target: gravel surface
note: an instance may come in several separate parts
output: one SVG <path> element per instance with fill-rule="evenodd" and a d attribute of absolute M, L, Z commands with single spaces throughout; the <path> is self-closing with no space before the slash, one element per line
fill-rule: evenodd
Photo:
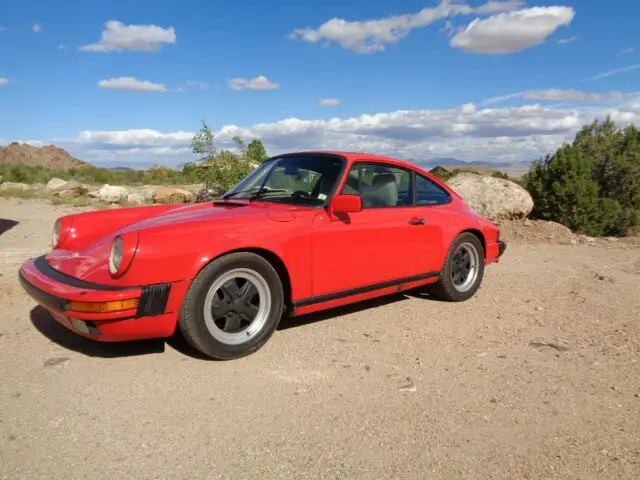
<path fill-rule="evenodd" d="M 473 299 L 459 304 L 443 303 L 415 291 L 284 323 L 264 348 L 246 359 L 228 362 L 203 361 L 180 340 L 101 344 L 83 340 L 59 326 L 22 291 L 16 272 L 26 258 L 45 252 L 54 218 L 72 209 L 35 200 L 0 199 L 0 479 L 60 479 L 373 478 L 573 479 L 640 478 L 640 249 L 637 243 L 602 241 L 571 245 L 543 243 L 510 244 L 503 261 L 487 268 L 484 285 Z"/>

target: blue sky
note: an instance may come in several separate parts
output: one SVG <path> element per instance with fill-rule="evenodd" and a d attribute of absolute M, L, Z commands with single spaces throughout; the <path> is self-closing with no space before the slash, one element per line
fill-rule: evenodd
<path fill-rule="evenodd" d="M 263 138 L 270 153 L 302 149 L 340 149 L 366 151 L 412 159 L 452 156 L 465 160 L 500 161 L 530 160 L 553 149 L 585 123 L 608 114 L 621 123 L 640 122 L 640 38 L 637 28 L 640 6 L 636 0 L 597 1 L 475 0 L 336 1 L 308 2 L 237 0 L 233 2 L 154 0 L 91 2 L 85 0 L 33 1 L 3 0 L 0 10 L 0 143 L 23 140 L 36 145 L 52 143 L 65 147 L 80 158 L 100 164 L 146 165 L 155 162 L 175 165 L 190 159 L 189 138 L 205 119 L 218 134 L 219 146 L 226 146 L 233 135 Z"/>

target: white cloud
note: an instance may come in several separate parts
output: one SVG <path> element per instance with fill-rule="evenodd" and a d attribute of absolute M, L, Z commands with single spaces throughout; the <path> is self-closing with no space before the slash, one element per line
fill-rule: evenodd
<path fill-rule="evenodd" d="M 640 63 L 638 64 L 634 64 L 627 67 L 612 70 L 600 73 L 594 76 L 589 78 L 589 80 L 596 80 L 608 77 L 615 76 L 635 70 L 640 68 Z"/>
<path fill-rule="evenodd" d="M 576 36 L 572 36 L 572 37 L 563 38 L 556 41 L 557 44 L 568 44 L 574 42 L 577 38 Z"/>
<path fill-rule="evenodd" d="M 67 46 L 63 44 L 59 44 L 57 48 L 59 49 L 57 50 L 67 50 L 68 48 Z"/>
<path fill-rule="evenodd" d="M 168 90 L 164 84 L 159 84 L 144 80 L 139 80 L 133 77 L 118 77 L 99 81 L 98 84 L 100 88 L 109 89 L 125 90 L 145 92 L 164 92 Z"/>
<path fill-rule="evenodd" d="M 80 132 L 75 141 L 84 144 L 101 144 L 115 146 L 128 146 L 128 148 L 161 147 L 180 145 L 185 146 L 189 144 L 195 132 L 178 131 L 165 133 L 150 129 L 130 129 L 119 131 L 95 131 L 87 130 Z"/>
<path fill-rule="evenodd" d="M 549 90 L 524 92 L 521 96 L 525 99 L 559 101 L 576 101 L 574 102 L 593 101 L 622 100 L 627 98 L 631 98 L 639 95 L 639 93 L 629 93 L 617 91 L 605 92 L 590 92 L 574 90 L 569 90 L 551 89 Z"/>
<path fill-rule="evenodd" d="M 442 0 L 437 6 L 425 8 L 416 13 L 390 16 L 378 19 L 359 21 L 349 21 L 339 18 L 332 18 L 315 29 L 310 27 L 294 29 L 288 38 L 301 40 L 310 43 L 324 42 L 329 43 L 334 42 L 339 44 L 343 49 L 350 50 L 362 54 L 384 51 L 387 45 L 396 43 L 408 35 L 412 30 L 426 27 L 437 21 L 460 15 L 468 15 L 473 13 L 486 14 L 508 11 L 521 7 L 523 2 L 518 0 L 496 1 L 491 1 L 475 9 L 466 4 L 454 3 L 450 0 Z"/>
<path fill-rule="evenodd" d="M 228 81 L 229 87 L 234 90 L 243 90 L 247 89 L 256 90 L 270 90 L 279 88 L 279 84 L 271 82 L 267 77 L 263 75 L 259 75 L 252 79 L 238 78 L 233 78 Z"/>
<path fill-rule="evenodd" d="M 187 80 L 184 85 L 184 86 L 192 88 L 197 88 L 200 90 L 205 90 L 212 86 L 208 82 L 200 81 Z"/>
<path fill-rule="evenodd" d="M 8 85 L 10 83 L 8 79 L 4 77 L 0 77 L 0 87 L 2 87 Z"/>
<path fill-rule="evenodd" d="M 261 138 L 271 154 L 300 150 L 319 149 L 363 151 L 407 159 L 423 160 L 428 158 L 450 156 L 464 160 L 479 160 L 484 162 L 532 160 L 552 151 L 565 141 L 570 140 L 581 127 L 595 119 L 611 115 L 613 120 L 623 125 L 633 122 L 640 123 L 640 99 L 625 99 L 616 106 L 603 108 L 588 104 L 582 107 L 564 108 L 545 107 L 538 104 L 504 108 L 479 108 L 473 104 L 442 110 L 403 110 L 325 120 L 289 118 L 279 121 L 248 126 L 226 125 L 214 132 L 218 148 L 230 148 L 233 135 L 241 135 L 244 139 Z M 175 165 L 193 159 L 189 147 L 194 131 L 161 132 L 151 129 L 115 131 L 83 131 L 75 139 L 54 142 L 67 148 L 79 158 L 91 161 L 114 161 L 125 156 L 128 162 L 157 162 Z"/>
<path fill-rule="evenodd" d="M 176 35 L 173 27 L 164 28 L 156 25 L 124 25 L 122 22 L 111 20 L 104 24 L 104 28 L 101 34 L 101 38 L 99 43 L 87 45 L 79 47 L 79 50 L 91 52 L 131 51 L 142 52 L 152 52 L 158 50 L 164 44 L 174 44 L 176 41 Z"/>
<path fill-rule="evenodd" d="M 570 24 L 576 14 L 572 7 L 553 6 L 551 7 L 536 7 L 505 13 L 496 14 L 486 19 L 475 18 L 465 29 L 458 32 L 450 41 L 451 46 L 471 53 L 502 54 L 514 53 L 538 45 L 559 28 Z"/>
<path fill-rule="evenodd" d="M 631 47 L 623 49 L 617 54 L 617 56 L 621 56 L 634 53 L 635 52 L 635 48 Z"/>
<path fill-rule="evenodd" d="M 479 14 L 492 14 L 521 9 L 525 4 L 525 0 L 511 0 L 499 1 L 491 0 L 485 4 L 478 7 L 474 11 Z"/>
<path fill-rule="evenodd" d="M 36 23 L 32 26 L 32 30 L 34 33 L 38 33 L 42 31 L 42 28 L 40 24 L 38 23 Z"/>
<path fill-rule="evenodd" d="M 546 89 L 548 90 L 526 91 L 495 97 L 489 99 L 483 102 L 483 105 L 490 105 L 514 99 L 539 100 L 546 101 L 575 102 L 619 101 L 640 96 L 640 92 L 622 92 L 618 91 L 602 92 L 594 92 L 582 91 L 571 89 Z"/>
<path fill-rule="evenodd" d="M 337 106 L 341 103 L 339 99 L 335 98 L 329 98 L 325 99 L 321 99 L 318 103 L 322 106 Z"/>

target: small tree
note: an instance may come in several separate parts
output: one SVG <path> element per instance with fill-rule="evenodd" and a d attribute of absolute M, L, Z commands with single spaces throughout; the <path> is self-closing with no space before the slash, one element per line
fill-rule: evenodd
<path fill-rule="evenodd" d="M 261 140 L 259 139 L 253 139 L 250 143 L 246 150 L 246 155 L 249 161 L 253 163 L 259 164 L 263 162 L 268 159 L 268 155 L 266 150 Z"/>
<path fill-rule="evenodd" d="M 582 128 L 571 145 L 564 145 L 556 153 L 534 163 L 531 169 L 522 179 L 522 185 L 531 193 L 535 205 L 532 216 L 558 222 L 571 228 L 592 235 L 623 235 L 636 228 L 640 222 L 640 132 L 633 126 L 618 130 L 608 117 L 604 122 L 596 121 Z"/>
<path fill-rule="evenodd" d="M 246 157 L 246 150 L 240 137 L 232 138 L 242 154 L 238 155 L 228 150 L 223 150 L 218 153 L 214 140 L 214 133 L 204 121 L 201 130 L 192 139 L 192 151 L 199 156 L 200 163 L 196 167 L 197 175 L 200 181 L 204 183 L 207 188 L 213 190 L 216 195 L 228 190 L 253 170 Z"/>

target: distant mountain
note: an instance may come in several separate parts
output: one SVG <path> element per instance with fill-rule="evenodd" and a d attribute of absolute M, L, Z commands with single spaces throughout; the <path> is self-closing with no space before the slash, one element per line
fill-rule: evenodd
<path fill-rule="evenodd" d="M 517 162 L 472 161 L 465 161 L 451 157 L 438 157 L 429 159 L 414 159 L 409 161 L 429 170 L 439 165 L 442 166 L 455 167 L 459 166 L 460 168 L 469 167 L 489 167 L 507 174 L 512 177 L 518 178 L 529 170 L 531 162 L 527 161 Z"/>
<path fill-rule="evenodd" d="M 116 166 L 114 167 L 109 167 L 109 169 L 114 170 L 127 170 L 129 171 L 134 170 L 133 168 L 125 166 Z"/>
<path fill-rule="evenodd" d="M 39 148 L 26 144 L 13 142 L 5 147 L 0 147 L 0 164 L 16 164 L 30 166 L 40 166 L 54 169 L 67 170 L 71 168 L 76 168 L 91 167 L 89 163 L 76 159 L 63 149 L 51 145 Z"/>
<path fill-rule="evenodd" d="M 521 166 L 525 166 L 528 168 L 531 162 L 506 162 L 484 161 L 465 161 L 451 157 L 436 157 L 436 158 L 417 160 L 411 160 L 412 162 L 424 167 L 432 168 L 438 165 L 457 166 L 455 165 L 466 166 L 491 166 L 497 169 L 501 167 Z"/>

